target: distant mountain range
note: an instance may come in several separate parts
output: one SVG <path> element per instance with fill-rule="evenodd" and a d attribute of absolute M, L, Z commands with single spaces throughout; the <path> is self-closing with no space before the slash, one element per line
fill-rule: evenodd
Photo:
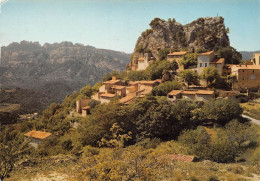
<path fill-rule="evenodd" d="M 242 60 L 250 60 L 253 56 L 254 53 L 260 53 L 260 50 L 256 51 L 240 51 L 240 52 L 242 55 Z"/>
<path fill-rule="evenodd" d="M 19 43 L 13 43 L 5 47 L 2 47 L 2 56 L 0 64 L 0 88 L 8 89 L 17 87 L 21 89 L 34 90 L 34 95 L 37 93 L 47 95 L 46 100 L 42 103 L 47 106 L 50 102 L 58 102 L 63 100 L 65 96 L 83 87 L 88 84 L 92 85 L 101 80 L 104 75 L 114 70 L 120 71 L 124 70 L 129 60 L 130 54 L 111 50 L 100 49 L 90 46 L 85 46 L 81 44 L 74 44 L 70 42 L 65 42 L 50 44 L 45 43 L 42 47 L 38 42 L 23 41 Z M 0 96 L 0 103 L 3 99 Z"/>

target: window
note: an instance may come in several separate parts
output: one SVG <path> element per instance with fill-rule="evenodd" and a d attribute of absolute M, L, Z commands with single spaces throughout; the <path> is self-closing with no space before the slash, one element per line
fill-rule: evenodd
<path fill-rule="evenodd" d="M 202 67 L 202 63 L 200 63 L 200 67 Z"/>
<path fill-rule="evenodd" d="M 245 76 L 242 76 L 242 80 L 245 80 Z"/>
<path fill-rule="evenodd" d="M 253 73 L 251 76 L 251 80 L 255 80 L 255 75 Z"/>
<path fill-rule="evenodd" d="M 207 63 L 205 63 L 205 67 L 207 67 Z"/>

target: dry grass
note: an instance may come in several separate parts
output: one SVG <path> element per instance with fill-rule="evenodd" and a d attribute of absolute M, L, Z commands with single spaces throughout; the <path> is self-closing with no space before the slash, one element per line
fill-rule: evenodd
<path fill-rule="evenodd" d="M 258 102 L 250 102 L 246 103 L 242 103 L 240 104 L 244 111 L 244 115 L 245 114 L 254 118 L 260 120 L 260 103 Z"/>

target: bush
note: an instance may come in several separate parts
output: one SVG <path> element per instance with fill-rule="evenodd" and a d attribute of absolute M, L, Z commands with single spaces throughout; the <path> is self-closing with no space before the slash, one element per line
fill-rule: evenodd
<path fill-rule="evenodd" d="M 181 84 L 180 84 L 176 81 L 169 81 L 162 83 L 159 85 L 153 88 L 152 93 L 155 96 L 166 96 L 170 91 L 175 90 L 180 90 L 182 88 Z"/>

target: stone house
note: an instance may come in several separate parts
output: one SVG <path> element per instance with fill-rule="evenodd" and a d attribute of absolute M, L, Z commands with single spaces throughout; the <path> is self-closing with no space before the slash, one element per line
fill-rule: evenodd
<path fill-rule="evenodd" d="M 144 54 L 135 59 L 132 64 L 132 69 L 133 71 L 138 70 L 138 71 L 143 70 L 145 70 L 149 65 L 155 61 L 155 59 L 152 55 L 151 53 L 144 53 Z"/>
<path fill-rule="evenodd" d="M 236 80 L 233 84 L 233 89 L 237 91 L 258 90 L 259 92 L 260 88 L 260 65 L 232 65 L 231 68 L 231 75 L 236 75 Z"/>
<path fill-rule="evenodd" d="M 76 101 L 76 112 L 80 114 L 82 113 L 82 108 L 89 105 L 87 104 L 92 100 L 90 99 L 80 99 Z"/>
<path fill-rule="evenodd" d="M 250 60 L 252 61 L 254 65 L 260 65 L 260 53 L 255 53 L 252 59 Z"/>
<path fill-rule="evenodd" d="M 100 99 L 101 103 L 109 103 L 112 98 L 116 97 L 116 94 L 112 94 L 107 93 L 103 94 L 100 96 Z"/>
<path fill-rule="evenodd" d="M 181 99 L 182 95 L 181 94 L 182 90 L 172 90 L 172 91 L 168 93 L 167 98 L 172 101 L 176 101 L 177 99 Z"/>
<path fill-rule="evenodd" d="M 82 117 L 85 117 L 90 114 L 90 107 L 88 106 L 86 106 L 82 108 Z"/>
<path fill-rule="evenodd" d="M 176 60 L 176 61 L 179 65 L 179 61 L 183 58 L 184 58 L 184 56 L 189 52 L 185 51 L 181 51 L 183 52 L 173 52 L 172 54 L 172 52 L 167 55 L 167 60 L 170 61 Z"/>
<path fill-rule="evenodd" d="M 30 144 L 34 147 L 37 148 L 40 143 L 41 145 L 41 143 L 52 135 L 52 133 L 45 132 L 32 130 L 33 131 L 27 132 L 29 133 L 23 134 L 27 137 L 25 138 L 30 140 Z"/>
<path fill-rule="evenodd" d="M 202 90 L 185 90 L 187 91 L 181 90 L 174 90 L 169 93 L 168 92 L 167 98 L 172 101 L 177 101 L 175 100 L 183 98 L 188 99 L 190 99 L 198 101 L 206 101 L 210 99 L 215 97 L 215 95 L 214 91 Z"/>
<path fill-rule="evenodd" d="M 122 86 L 114 85 L 112 88 L 112 92 L 119 96 L 124 97 L 126 96 L 126 86 Z"/>
<path fill-rule="evenodd" d="M 144 90 L 148 92 L 151 92 L 153 88 L 159 84 L 159 82 L 155 80 L 153 81 L 139 81 L 138 90 Z"/>
<path fill-rule="evenodd" d="M 207 52 L 198 54 L 197 62 L 197 66 L 196 70 L 198 74 L 201 74 L 203 70 L 203 68 L 210 66 L 212 66 L 216 67 L 220 75 L 224 74 L 223 73 L 223 68 L 225 64 L 225 62 L 224 58 L 217 58 L 214 52 L 215 51 L 209 51 L 211 52 Z"/>

